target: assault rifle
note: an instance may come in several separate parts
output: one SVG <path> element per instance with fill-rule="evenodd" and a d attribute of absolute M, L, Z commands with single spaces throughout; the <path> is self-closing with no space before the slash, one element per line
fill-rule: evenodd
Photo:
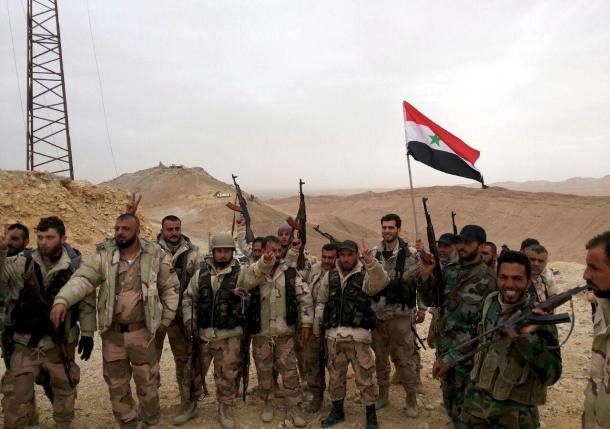
<path fill-rule="evenodd" d="M 458 234 L 458 230 L 455 221 L 456 212 L 455 211 L 451 211 L 452 222 L 453 234 L 457 236 Z"/>
<path fill-rule="evenodd" d="M 436 307 L 440 308 L 442 306 L 444 298 L 444 291 L 442 271 L 440 265 L 440 261 L 434 229 L 430 215 L 428 211 L 427 204 L 428 198 L 423 196 L 422 201 L 423 203 L 426 221 L 426 229 L 428 244 L 430 251 L 434 257 L 435 261 L 435 265 L 433 269 L 433 282 L 432 286 L 436 296 Z"/>
<path fill-rule="evenodd" d="M 326 348 L 325 331 L 323 320 L 323 316 L 320 320 L 319 333 L 320 342 L 319 351 L 319 365 L 321 378 L 325 384 L 325 376 L 326 372 L 325 370 L 327 358 L 326 352 L 327 352 Z"/>
<path fill-rule="evenodd" d="M 62 322 L 56 330 L 51 324 L 49 320 L 50 306 L 44 296 L 42 290 L 42 282 L 37 281 L 36 277 L 42 279 L 42 275 L 38 271 L 35 275 L 36 267 L 31 271 L 23 276 L 24 291 L 32 300 L 36 308 L 36 312 L 40 311 L 45 313 L 46 317 L 40 319 L 40 314 L 32 315 L 32 331 L 28 346 L 36 348 L 41 338 L 46 335 L 50 336 L 61 360 L 64 372 L 71 388 L 73 388 L 77 385 L 71 375 L 71 363 L 67 346 L 68 337 L 65 331 L 65 324 Z"/>
<path fill-rule="evenodd" d="M 539 315 L 534 313 L 533 309 L 524 313 L 516 312 L 512 317 L 490 329 L 467 341 L 459 344 L 450 351 L 444 354 L 443 356 L 477 345 L 475 349 L 459 356 L 457 359 L 452 359 L 452 362 L 457 363 L 470 357 L 498 341 L 501 337 L 492 335 L 497 332 L 501 334 L 508 335 L 528 325 L 551 325 L 563 323 L 569 323 L 571 320 L 568 313 Z M 591 289 L 590 285 L 579 286 L 553 296 L 534 307 L 548 314 L 561 305 L 571 300 L 573 296 Z"/>
<path fill-rule="evenodd" d="M 338 241 L 336 238 L 329 233 L 322 231 L 319 227 L 319 225 L 314 225 L 316 226 L 313 226 L 314 231 L 315 231 L 326 238 L 327 239 L 332 243 L 337 243 Z"/>
<path fill-rule="evenodd" d="M 232 173 L 232 179 L 234 184 L 239 205 L 230 202 L 226 203 L 226 206 L 233 211 L 241 213 L 245 223 L 246 235 L 246 242 L 251 244 L 254 240 L 254 234 L 251 227 L 251 218 L 248 209 L 246 200 L 244 197 L 240 187 L 236 181 L 237 176 Z"/>
<path fill-rule="evenodd" d="M 195 316 L 195 303 L 191 301 L 191 319 L 189 323 L 195 323 L 195 327 L 187 344 L 187 354 L 191 356 L 189 397 L 191 401 L 196 401 L 196 391 L 195 378 L 193 375 L 193 370 L 198 370 L 201 380 L 204 397 L 209 396 L 205 379 L 205 374 L 202 361 L 201 350 L 201 343 L 198 331 L 198 327 Z"/>
<path fill-rule="evenodd" d="M 296 220 L 291 217 L 287 217 L 287 222 L 293 229 L 297 231 L 301 242 L 301 244 L 297 261 L 297 269 L 302 271 L 305 267 L 305 256 L 304 252 L 306 243 L 306 209 L 304 195 L 301 187 L 306 183 L 299 179 L 299 197 L 300 201 L 298 210 Z"/>

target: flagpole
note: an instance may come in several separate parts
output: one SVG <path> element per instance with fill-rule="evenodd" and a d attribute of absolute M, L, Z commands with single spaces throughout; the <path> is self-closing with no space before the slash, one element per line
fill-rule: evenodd
<path fill-rule="evenodd" d="M 413 183 L 412 179 L 412 175 L 410 161 L 410 156 L 408 152 L 407 153 L 407 157 L 408 169 L 410 189 L 410 195 L 412 204 L 414 223 L 415 229 L 415 233 L 416 241 L 420 239 L 417 219 L 415 201 Z M 406 129 L 405 132 L 406 134 Z"/>

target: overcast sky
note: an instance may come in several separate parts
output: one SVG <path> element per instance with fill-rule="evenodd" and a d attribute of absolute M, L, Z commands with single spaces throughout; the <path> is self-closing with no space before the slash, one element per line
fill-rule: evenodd
<path fill-rule="evenodd" d="M 246 189 L 295 187 L 300 176 L 313 188 L 392 188 L 408 186 L 401 101 L 408 100 L 430 118 L 482 152 L 477 165 L 488 183 L 507 180 L 564 179 L 575 176 L 602 176 L 610 173 L 610 4 L 606 0 L 556 1 L 228 1 L 89 0 L 111 137 L 119 173 L 131 172 L 164 162 L 200 166 L 227 183 L 231 173 L 237 173 Z M 85 0 L 60 0 L 60 21 L 76 178 L 98 182 L 115 176 L 105 129 Z M 24 169 L 25 135 L 8 23 L 7 8 L 12 21 L 21 91 L 25 91 L 26 43 L 24 0 L 8 0 L 0 13 L 0 169 Z M 469 182 L 415 163 L 413 172 L 416 186 Z"/>

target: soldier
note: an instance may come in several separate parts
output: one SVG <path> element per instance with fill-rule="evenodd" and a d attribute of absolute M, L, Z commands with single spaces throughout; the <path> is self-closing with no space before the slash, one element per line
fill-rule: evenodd
<path fill-rule="evenodd" d="M 306 380 L 308 389 L 312 396 L 311 402 L 307 404 L 306 411 L 310 413 L 315 413 L 319 411 L 323 401 L 323 395 L 325 388 L 325 381 L 320 364 L 320 337 L 314 335 L 311 339 L 303 344 L 304 376 Z M 322 247 L 321 256 L 321 261 L 314 264 L 308 274 L 306 280 L 309 286 L 315 307 L 318 294 L 322 281 L 328 271 L 335 267 L 337 256 L 337 249 L 335 244 L 331 243 L 327 243 Z"/>
<path fill-rule="evenodd" d="M 282 257 L 285 258 L 287 253 L 291 249 L 294 236 L 294 231 L 292 227 L 287 224 L 283 224 L 278 228 L 277 235 L 280 241 L 283 253 Z"/>
<path fill-rule="evenodd" d="M 142 428 L 153 427 L 159 423 L 160 408 L 157 383 L 159 367 L 154 339 L 174 321 L 178 300 L 179 281 L 171 265 L 171 257 L 156 243 L 139 237 L 140 227 L 138 218 L 134 214 L 124 213 L 116 219 L 114 238 L 97 246 L 95 254 L 83 263 L 78 270 L 56 296 L 50 318 L 56 326 L 65 318 L 67 309 L 93 292 L 99 287 L 97 309 L 98 325 L 102 339 L 103 372 L 109 391 L 114 417 L 120 428 L 138 428 L 138 417 L 142 422 Z M 135 408 L 130 385 L 132 373 L 139 402 L 139 410 Z"/>
<path fill-rule="evenodd" d="M 553 325 L 529 325 L 505 335 L 497 331 L 490 339 L 492 343 L 474 356 L 474 365 L 471 375 L 471 382 L 466 389 L 459 426 L 464 429 L 485 427 L 530 429 L 540 427 L 538 407 L 546 402 L 547 387 L 554 384 L 560 377 L 562 370 L 562 364 L 557 335 L 557 328 Z M 527 292 L 529 282 L 531 278 L 531 269 L 528 259 L 523 253 L 511 251 L 505 253 L 498 261 L 498 274 L 497 281 L 500 292 L 492 292 L 486 297 L 478 330 L 480 334 L 504 322 L 519 312 L 531 311 L 537 304 L 536 298 Z"/>
<path fill-rule="evenodd" d="M 526 248 L 531 246 L 534 245 L 539 245 L 540 243 L 537 239 L 533 238 L 525 238 L 521 243 L 520 248 L 520 252 L 524 252 Z"/>
<path fill-rule="evenodd" d="M 535 295 L 538 301 L 542 302 L 548 299 L 549 297 L 558 293 L 551 269 L 547 269 L 548 257 L 548 252 L 545 247 L 539 244 L 535 244 L 525 248 L 524 252 L 529 259 L 532 271 L 532 280 L 530 286 L 531 293 Z"/>
<path fill-rule="evenodd" d="M 89 360 L 93 347 L 93 333 L 95 329 L 95 297 L 91 295 L 77 306 L 73 307 L 61 325 L 54 330 L 49 320 L 50 304 L 80 263 L 80 253 L 66 245 L 65 225 L 58 217 L 41 218 L 37 228 L 37 249 L 10 257 L 3 261 L 0 276 L 0 289 L 7 292 L 6 308 L 2 308 L 2 314 L 9 314 L 3 334 L 12 333 L 12 337 L 3 346 L 4 356 L 7 362 L 7 370 L 2 383 L 4 418 L 4 427 L 8 429 L 28 427 L 35 419 L 34 384 L 42 373 L 49 380 L 43 384 L 46 393 L 53 403 L 53 416 L 57 428 L 70 428 L 74 415 L 74 405 L 76 397 L 76 387 L 80 379 L 80 370 L 74 359 L 76 346 L 79 336 L 79 321 L 81 334 L 78 350 L 83 360 Z"/>
<path fill-rule="evenodd" d="M 587 267 L 584 273 L 583 277 L 592 288 L 598 302 L 594 317 L 594 325 L 591 368 L 589 381 L 585 391 L 585 397 L 583 419 L 583 429 L 610 428 L 610 293 L 610 231 L 606 231 L 590 240 L 586 245 L 587 253 L 586 259 Z"/>
<path fill-rule="evenodd" d="M 453 233 L 443 233 L 436 242 L 440 261 L 441 270 L 451 264 L 457 264 L 459 260 L 457 249 L 457 244 L 459 243 L 459 239 Z M 436 326 L 438 315 L 438 309 L 431 306 L 429 310 L 432 315 L 432 319 L 429 326 L 426 341 L 430 348 L 435 348 L 435 331 L 434 327 Z"/>
<path fill-rule="evenodd" d="M 426 308 L 417 310 L 416 282 L 419 276 L 418 257 L 415 248 L 410 247 L 399 236 L 401 225 L 401 218 L 395 214 L 387 214 L 381 218 L 381 225 L 383 241 L 374 249 L 375 258 L 379 261 L 390 278 L 390 284 L 374 297 L 371 305 L 377 320 L 376 325 L 372 331 L 372 347 L 375 354 L 376 374 L 379 387 L 379 397 L 376 403 L 376 409 L 380 409 L 388 405 L 390 382 L 390 356 L 406 394 L 406 404 L 405 413 L 407 417 L 414 418 L 418 416 L 416 396 L 420 386 L 416 341 L 414 335 L 414 323 L 420 323 L 425 317 Z"/>
<path fill-rule="evenodd" d="M 238 248 L 244 256 L 248 258 L 250 263 L 256 262 L 262 256 L 263 252 L 264 237 L 256 237 L 251 243 L 247 243 L 246 239 L 245 222 L 244 218 L 240 218 L 235 222 L 236 228 L 234 239 Z"/>
<path fill-rule="evenodd" d="M 361 401 L 366 406 L 366 429 L 374 429 L 378 428 L 375 406 L 379 394 L 375 371 L 375 356 L 371 348 L 372 338 L 371 331 L 375 326 L 376 317 L 371 305 L 371 298 L 383 290 L 391 281 L 380 262 L 374 258 L 373 251 L 364 244 L 359 248 L 355 242 L 348 240 L 337 244 L 338 252 L 338 260 L 335 267 L 325 275 L 317 297 L 315 330 L 324 329 L 320 334 L 326 341 L 327 358 L 329 373 L 329 391 L 332 402 L 331 413 L 321 421 L 321 427 L 330 427 L 344 420 L 344 400 L 346 392 L 346 378 L 348 366 L 351 363 L 357 385 L 360 391 Z M 360 262 L 358 256 L 360 250 L 364 263 Z"/>
<path fill-rule="evenodd" d="M 481 255 L 483 260 L 492 270 L 496 270 L 497 256 L 498 258 L 497 251 L 497 246 L 492 242 L 488 241 L 481 246 Z"/>
<path fill-rule="evenodd" d="M 495 273 L 481 260 L 480 251 L 481 245 L 486 242 L 486 232 L 478 225 L 465 225 L 458 236 L 460 240 L 458 246 L 459 264 L 446 266 L 443 272 L 441 281 L 442 299 L 439 316 L 435 329 L 436 348 L 437 354 L 432 373 L 435 378 L 440 378 L 444 404 L 448 414 L 452 421 L 447 427 L 457 426 L 462 406 L 464 391 L 468 382 L 473 363 L 472 358 L 464 360 L 456 364 L 452 362 L 449 352 L 460 342 L 468 340 L 476 335 L 476 328 L 480 320 L 483 303 L 486 296 L 497 289 Z M 421 274 L 422 283 L 420 288 L 424 301 L 430 305 L 438 305 L 435 291 L 432 285 L 432 272 L 436 262 L 431 255 L 425 254 L 422 259 Z"/>
<path fill-rule="evenodd" d="M 454 234 L 450 233 L 445 233 L 441 235 L 437 241 L 437 246 L 439 254 L 440 264 L 443 269 L 450 264 L 455 264 L 459 262 L 457 247 L 459 240 Z"/>
<path fill-rule="evenodd" d="M 313 319 L 313 304 L 311 294 L 307 285 L 294 267 L 289 267 L 282 259 L 283 250 L 279 239 L 274 236 L 266 237 L 263 257 L 255 264 L 256 268 L 266 274 L 266 278 L 258 287 L 250 289 L 251 295 L 247 318 L 248 326 L 252 333 L 253 356 L 257 371 L 258 380 L 265 402 L 261 417 L 262 422 L 269 423 L 274 419 L 274 384 L 273 368 L 277 369 L 281 375 L 288 411 L 287 418 L 295 426 L 303 428 L 306 424 L 302 408 L 302 392 L 299 380 L 296 355 L 294 349 L 294 338 L 297 326 L 300 331 L 300 336 L 307 342 L 311 336 Z M 251 288 L 250 284 L 245 287 Z"/>
<path fill-rule="evenodd" d="M 197 247 L 191 243 L 190 239 L 181 232 L 181 220 L 176 216 L 170 215 L 163 218 L 161 225 L 161 231 L 157 238 L 157 243 L 171 256 L 172 264 L 180 283 L 178 307 L 175 318 L 166 331 L 161 330 L 156 337 L 156 349 L 159 363 L 162 355 L 164 341 L 167 334 L 175 363 L 176 380 L 179 387 L 183 385 L 185 380 L 185 367 L 189 359 L 188 350 L 189 345 L 182 317 L 182 296 L 193 275 L 200 265 L 200 260 Z M 197 401 L 191 401 L 189 396 L 181 395 L 181 414 L 173 421 L 173 425 L 180 425 L 196 416 L 196 409 Z M 198 398 L 202 393 L 202 385 L 196 377 L 195 394 Z"/>
<path fill-rule="evenodd" d="M 265 274 L 250 267 L 242 270 L 234 257 L 235 243 L 230 233 L 218 233 L 211 238 L 212 261 L 203 261 L 192 278 L 184 294 L 182 314 L 188 337 L 197 331 L 202 344 L 200 352 L 203 377 L 214 359 L 214 376 L 217 392 L 219 422 L 224 429 L 231 429 L 235 426 L 232 414 L 232 410 L 237 388 L 237 378 L 242 360 L 241 351 L 244 317 L 244 306 L 242 298 L 238 291 L 258 284 L 264 280 Z M 182 419 L 177 418 L 181 425 L 195 416 L 196 399 L 189 409 L 183 410 Z M 185 376 L 181 388 L 181 397 L 190 398 L 192 380 Z M 192 362 L 190 359 L 184 374 L 193 374 Z"/>
<path fill-rule="evenodd" d="M 24 225 L 20 223 L 15 223 L 8 226 L 7 231 L 7 239 L 6 243 L 7 247 L 7 256 L 11 257 L 16 255 L 27 249 L 27 245 L 29 244 L 29 232 L 28 228 Z"/>

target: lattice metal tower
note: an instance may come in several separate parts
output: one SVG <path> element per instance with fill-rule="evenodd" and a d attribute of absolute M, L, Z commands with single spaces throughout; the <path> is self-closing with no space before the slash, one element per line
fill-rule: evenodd
<path fill-rule="evenodd" d="M 55 173 L 68 173 L 73 180 L 74 175 L 69 127 L 59 22 L 58 17 L 57 0 L 28 0 L 28 52 L 27 75 L 28 92 L 27 103 L 27 170 L 43 169 Z"/>

